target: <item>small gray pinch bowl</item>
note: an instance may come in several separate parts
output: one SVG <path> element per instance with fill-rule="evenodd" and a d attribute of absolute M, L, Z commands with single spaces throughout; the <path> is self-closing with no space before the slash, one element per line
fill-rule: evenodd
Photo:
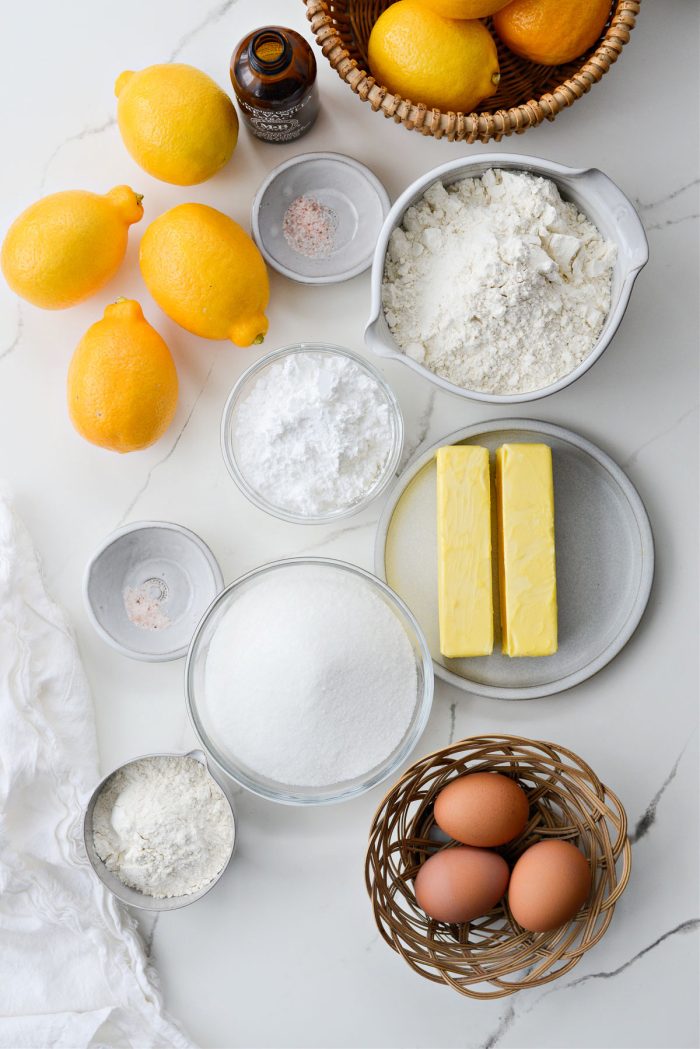
<path fill-rule="evenodd" d="M 93 792 L 87 805 L 83 821 L 83 833 L 85 849 L 90 863 L 100 881 L 123 903 L 137 909 L 156 912 L 176 910 L 196 902 L 208 893 L 219 881 L 228 867 L 234 854 L 237 842 L 237 827 L 235 811 L 228 784 L 210 770 L 205 754 L 198 749 L 184 754 L 168 752 L 143 755 L 121 765 L 102 779 Z M 207 772 L 221 790 L 229 806 L 233 822 L 233 841 L 230 855 L 220 872 L 205 886 L 197 892 L 181 896 L 164 898 L 152 897 L 126 885 L 113 873 L 109 870 L 96 852 L 93 835 L 93 812 L 98 797 L 111 778 L 123 768 L 147 758 L 161 758 L 163 757 L 183 758 L 190 757 L 198 761 L 206 768 Z"/>
<path fill-rule="evenodd" d="M 252 205 L 252 235 L 259 249 L 271 267 L 290 279 L 306 284 L 330 284 L 348 280 L 369 268 L 379 234 L 390 207 L 390 200 L 384 186 L 366 166 L 345 155 L 331 152 L 298 154 L 271 171 L 258 190 Z M 293 249 L 286 241 L 283 230 L 284 217 L 290 204 L 299 196 L 307 196 L 334 210 L 338 219 L 332 253 L 327 257 L 309 258 Z"/>
<path fill-rule="evenodd" d="M 128 657 L 149 662 L 167 661 L 184 657 L 201 616 L 223 585 L 223 575 L 210 549 L 196 534 L 181 525 L 159 521 L 142 521 L 126 525 L 109 535 L 88 563 L 84 576 L 83 591 L 87 613 L 96 631 L 108 645 Z M 143 589 L 148 586 L 148 596 L 153 598 L 170 622 L 161 629 L 147 629 L 134 624 L 128 616 L 123 594 L 127 587 Z"/>
<path fill-rule="evenodd" d="M 243 494 L 255 505 L 270 515 L 289 523 L 302 524 L 326 524 L 350 517 L 362 511 L 388 488 L 395 478 L 404 443 L 404 421 L 398 401 L 390 385 L 377 369 L 361 356 L 345 348 L 324 343 L 299 343 L 271 352 L 249 367 L 236 382 L 229 395 L 223 411 L 220 434 L 222 454 L 229 473 Z M 391 420 L 392 446 L 382 473 L 365 495 L 354 503 L 319 515 L 303 514 L 272 503 L 249 483 L 238 462 L 234 429 L 237 408 L 242 399 L 268 367 L 290 355 L 303 353 L 345 357 L 354 362 L 363 373 L 373 379 L 383 393 Z"/>
<path fill-rule="evenodd" d="M 478 401 L 502 404 L 517 404 L 543 398 L 567 387 L 588 371 L 601 356 L 612 340 L 624 316 L 636 278 L 650 257 L 644 226 L 631 202 L 611 179 L 598 169 L 576 169 L 532 156 L 506 153 L 486 153 L 469 159 L 459 158 L 432 169 L 409 186 L 396 201 L 386 219 L 377 243 L 372 266 L 371 311 L 365 334 L 366 345 L 377 356 L 399 361 L 440 388 L 459 396 Z M 489 169 L 524 171 L 549 179 L 557 185 L 563 199 L 571 202 L 594 223 L 603 236 L 617 246 L 617 259 L 613 268 L 611 307 L 597 342 L 587 357 L 572 371 L 547 387 L 523 393 L 497 394 L 463 388 L 442 377 L 406 355 L 395 341 L 385 317 L 382 301 L 382 287 L 386 253 L 391 234 L 402 222 L 405 212 L 421 198 L 429 187 L 439 180 L 448 186 L 464 178 L 481 176 Z"/>

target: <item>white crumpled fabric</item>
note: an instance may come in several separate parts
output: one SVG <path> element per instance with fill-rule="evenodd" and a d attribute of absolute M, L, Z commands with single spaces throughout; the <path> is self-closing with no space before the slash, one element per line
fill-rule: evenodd
<path fill-rule="evenodd" d="M 94 715 L 90 693 L 72 634 L 62 612 L 46 594 L 31 539 L 0 490 L 0 1046 L 13 1049 L 21 1047 L 189 1047 L 193 1044 L 164 1013 L 154 971 L 149 965 L 134 922 L 95 877 L 85 856 L 82 838 L 82 809 L 99 777 Z"/>

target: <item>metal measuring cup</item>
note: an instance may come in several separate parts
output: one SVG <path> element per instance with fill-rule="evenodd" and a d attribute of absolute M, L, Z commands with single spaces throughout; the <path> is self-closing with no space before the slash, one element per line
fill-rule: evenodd
<path fill-rule="evenodd" d="M 139 756 L 120 766 L 103 778 L 92 793 L 86 808 L 83 823 L 83 833 L 85 848 L 90 863 L 97 876 L 108 889 L 120 900 L 131 907 L 152 912 L 170 911 L 184 907 L 196 902 L 208 893 L 220 879 L 228 867 L 235 851 L 237 840 L 237 827 L 234 806 L 226 787 L 210 770 L 205 754 L 200 750 L 193 750 L 184 754 L 171 752 L 153 753 Z M 212 881 L 198 891 L 193 893 L 175 897 L 161 898 L 152 897 L 126 885 L 108 868 L 96 852 L 93 835 L 93 814 L 96 801 L 110 779 L 122 769 L 148 758 L 162 758 L 164 757 L 182 758 L 189 757 L 200 762 L 223 793 L 231 812 L 233 823 L 233 840 L 230 855 L 223 868 Z"/>

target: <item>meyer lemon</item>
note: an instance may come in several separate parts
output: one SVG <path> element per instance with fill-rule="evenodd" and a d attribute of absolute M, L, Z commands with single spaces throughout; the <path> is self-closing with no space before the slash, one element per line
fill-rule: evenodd
<path fill-rule="evenodd" d="M 512 1 L 510 0 L 419 0 L 422 4 L 445 18 L 469 20 L 483 18 L 493 14 Z"/>
<path fill-rule="evenodd" d="M 14 292 L 34 305 L 47 309 L 63 309 L 83 301 L 104 285 L 117 272 L 126 252 L 129 227 L 143 216 L 142 197 L 126 186 L 118 186 L 103 195 L 81 190 L 59 192 L 43 198 L 25 210 L 11 226 L 2 245 L 1 264 L 6 281 Z"/>
<path fill-rule="evenodd" d="M 118 98 L 117 117 L 122 138 L 133 159 L 147 172 L 158 179 L 178 185 L 190 185 L 200 183 L 211 177 L 228 162 L 236 146 L 238 135 L 238 118 L 231 99 L 207 74 L 189 65 L 173 63 L 154 65 L 138 72 L 125 71 L 117 79 L 114 90 Z"/>
<path fill-rule="evenodd" d="M 538 64 L 551 66 L 567 63 L 580 56 L 596 43 L 610 15 L 610 0 L 587 0 L 586 4 L 578 0 L 514 0 L 494 16 L 494 28 L 505 45 L 516 54 Z"/>
<path fill-rule="evenodd" d="M 500 77 L 496 46 L 488 30 L 479 21 L 460 21 L 444 18 L 423 5 L 422 0 L 399 0 L 383 12 L 372 29 L 368 47 L 369 64 L 374 78 L 392 92 L 418 103 L 448 111 L 470 112 L 485 98 L 495 93 Z"/>
<path fill-rule="evenodd" d="M 167 345 L 155 329 L 146 321 L 139 303 L 132 300 L 120 299 L 107 307 L 103 318 L 88 329 L 75 351 L 68 372 L 68 402 L 70 418 L 77 431 L 92 444 L 123 453 L 146 448 L 165 433 L 175 414 L 178 398 L 178 378 L 174 362 Z"/>
<path fill-rule="evenodd" d="M 177 206 L 158 217 L 146 230 L 140 245 L 140 266 L 145 283 L 156 301 L 166 314 L 188 331 L 208 339 L 229 339 L 241 347 L 262 342 L 269 325 L 264 313 L 269 300 L 269 283 L 265 263 L 253 241 L 235 221 L 215 209 L 197 202 Z"/>

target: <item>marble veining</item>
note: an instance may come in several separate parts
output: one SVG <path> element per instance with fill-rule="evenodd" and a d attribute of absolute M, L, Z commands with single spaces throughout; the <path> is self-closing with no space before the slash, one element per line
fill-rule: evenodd
<path fill-rule="evenodd" d="M 494 1002 L 472 1002 L 416 976 L 377 934 L 366 897 L 362 869 L 367 832 L 384 788 L 345 806 L 319 811 L 272 806 L 235 787 L 240 848 L 225 878 L 198 905 L 153 918 L 140 913 L 137 919 L 163 988 L 167 1008 L 200 1046 L 425 1049 L 545 1049 L 670 1048 L 698 1045 L 697 790 L 697 692 L 696 623 L 697 326 L 696 311 L 698 190 L 697 149 L 691 127 L 668 130 L 663 149 L 649 149 L 649 137 L 630 114 L 641 98 L 649 127 L 668 127 L 666 98 L 650 84 L 649 68 L 659 63 L 658 39 L 673 39 L 678 82 L 697 84 L 693 0 L 680 0 L 670 22 L 661 4 L 645 4 L 630 46 L 604 81 L 553 124 L 487 147 L 423 140 L 362 107 L 317 51 L 324 111 L 308 139 L 279 148 L 256 142 L 243 130 L 231 165 L 209 183 L 181 191 L 144 176 L 148 215 L 129 237 L 136 243 L 150 218 L 183 199 L 212 203 L 245 224 L 252 195 L 268 168 L 306 149 L 347 152 L 370 164 L 395 199 L 409 181 L 454 156 L 501 149 L 602 168 L 635 200 L 649 234 L 651 255 L 613 345 L 586 377 L 555 397 L 514 408 L 513 415 L 550 420 L 590 434 L 631 472 L 653 515 L 659 571 L 649 612 L 629 650 L 591 681 L 558 698 L 499 704 L 437 682 L 434 712 L 415 757 L 467 735 L 500 731 L 562 742 L 588 761 L 626 804 L 634 846 L 632 877 L 605 936 L 570 975 L 544 988 Z M 106 648 L 93 632 L 82 607 L 81 580 L 86 560 L 113 527 L 141 512 L 191 526 L 212 547 L 227 580 L 272 559 L 322 551 L 371 569 L 373 540 L 382 500 L 355 521 L 314 528 L 287 526 L 252 508 L 225 473 L 218 445 L 218 426 L 227 391 L 256 354 L 204 342 L 176 329 L 172 342 L 182 371 L 182 407 L 172 430 L 157 447 L 132 456 L 112 456 L 81 443 L 65 415 L 65 371 L 72 347 L 117 293 L 139 298 L 150 321 L 167 336 L 166 322 L 139 279 L 133 244 L 123 273 L 104 293 L 71 310 L 48 314 L 18 302 L 1 288 L 0 477 L 9 480 L 41 554 L 51 586 L 74 626 L 95 699 L 103 771 L 152 750 L 187 750 L 197 745 L 183 704 L 183 664 L 137 665 Z M 222 0 L 205 7 L 181 0 L 123 1 L 118 23 L 104 6 L 80 2 L 62 38 L 34 32 L 36 5 L 10 5 L 3 29 L 7 39 L 32 40 L 31 74 L 39 90 L 26 98 L 26 132 L 14 120 L 12 161 L 1 170 L 0 223 L 2 230 L 33 197 L 72 185 L 99 189 L 136 178 L 137 170 L 121 145 L 114 115 L 113 82 L 120 69 L 179 59 L 207 69 L 227 88 L 229 55 L 237 40 L 257 24 L 286 24 L 309 36 L 302 0 Z M 367 275 L 329 290 L 296 287 L 273 275 L 268 350 L 298 339 L 340 341 L 361 351 L 370 290 Z M 443 393 L 395 362 L 377 362 L 397 393 L 406 423 L 405 464 L 427 441 L 504 412 Z M 26 48 L 7 48 L 4 71 L 8 82 L 26 83 Z M 95 107 L 88 107 L 82 66 L 87 53 L 98 55 Z M 613 140 L 604 132 L 611 113 L 620 115 Z M 57 133 L 57 113 L 69 117 Z"/>
<path fill-rule="evenodd" d="M 651 829 L 656 821 L 658 806 L 665 792 L 676 776 L 681 762 L 690 744 L 696 733 L 694 732 L 692 737 L 686 742 L 661 786 L 652 799 L 633 829 L 629 833 L 629 839 L 632 844 L 638 843 Z"/>
<path fill-rule="evenodd" d="M 131 500 L 118 522 L 116 527 L 123 525 L 131 515 L 136 505 L 146 491 L 151 481 L 153 473 L 172 458 L 192 419 L 198 405 L 209 384 L 216 362 L 216 356 L 214 356 L 202 384 L 199 389 L 171 446 L 165 455 L 150 467 L 142 484 Z"/>
<path fill-rule="evenodd" d="M 694 404 L 693 406 L 684 411 L 681 415 L 660 431 L 655 433 L 646 440 L 629 455 L 621 465 L 625 470 L 635 465 L 641 453 L 662 439 L 671 434 L 689 418 L 698 412 L 700 405 Z"/>
<path fill-rule="evenodd" d="M 516 1003 L 510 1003 L 502 1017 L 497 1028 L 482 1044 L 481 1049 L 492 1049 L 501 1044 L 503 1038 L 519 1020 L 533 1011 L 546 999 L 553 995 L 569 990 L 593 980 L 608 980 L 621 974 L 670 938 L 697 931 L 700 926 L 700 918 L 682 922 L 658 937 L 639 951 L 632 957 L 613 970 L 588 973 L 568 981 L 554 983 L 523 1009 L 519 1010 Z"/>

